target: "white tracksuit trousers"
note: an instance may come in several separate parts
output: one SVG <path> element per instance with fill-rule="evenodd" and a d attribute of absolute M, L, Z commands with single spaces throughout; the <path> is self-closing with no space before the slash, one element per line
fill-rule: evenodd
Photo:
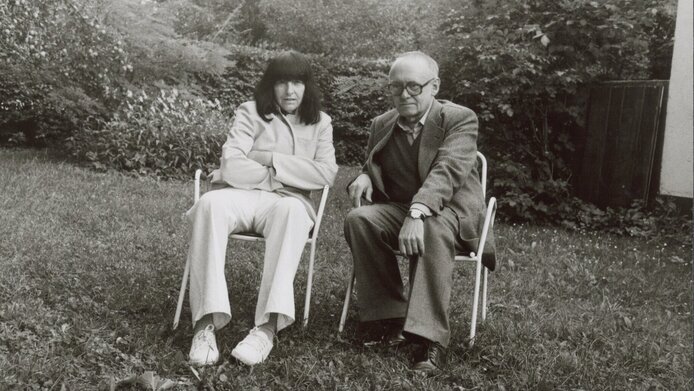
<path fill-rule="evenodd" d="M 202 317 L 212 312 L 216 329 L 223 327 L 231 320 L 230 303 L 224 271 L 226 250 L 229 235 L 238 232 L 256 232 L 262 234 L 266 242 L 263 273 L 256 307 L 255 324 L 260 325 L 269 322 L 269 313 L 278 313 L 278 331 L 292 324 L 295 320 L 293 282 L 309 232 L 313 225 L 313 221 L 302 202 L 296 198 L 260 190 L 246 190 L 230 188 L 224 188 L 206 192 L 187 214 L 193 225 L 188 257 L 190 262 L 190 303 L 193 326 Z"/>

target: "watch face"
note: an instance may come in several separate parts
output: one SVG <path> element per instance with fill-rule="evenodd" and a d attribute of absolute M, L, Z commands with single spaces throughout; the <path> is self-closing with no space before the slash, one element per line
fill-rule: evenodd
<path fill-rule="evenodd" d="M 410 210 L 409 212 L 409 216 L 414 219 L 418 219 L 422 217 L 422 212 L 418 210 Z"/>

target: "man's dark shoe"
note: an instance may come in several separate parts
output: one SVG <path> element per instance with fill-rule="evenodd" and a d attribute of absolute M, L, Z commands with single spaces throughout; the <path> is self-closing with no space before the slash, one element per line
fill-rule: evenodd
<path fill-rule="evenodd" d="M 363 342 L 364 346 L 397 346 L 406 340 L 402 333 L 404 319 L 400 318 L 394 318 L 392 319 L 388 319 L 375 321 L 363 322 L 360 325 L 360 329 L 359 333 Z"/>
<path fill-rule="evenodd" d="M 445 348 L 437 342 L 427 340 L 423 343 L 415 354 L 414 361 L 412 368 L 414 371 L 426 374 L 436 372 L 442 369 L 445 363 Z"/>
<path fill-rule="evenodd" d="M 406 342 L 407 340 L 403 333 L 402 328 L 396 328 L 391 330 L 385 336 L 384 334 L 383 343 L 388 347 L 397 347 Z"/>

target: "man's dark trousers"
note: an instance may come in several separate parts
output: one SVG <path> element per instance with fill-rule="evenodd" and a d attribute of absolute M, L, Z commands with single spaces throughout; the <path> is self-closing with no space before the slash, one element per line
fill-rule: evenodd
<path fill-rule="evenodd" d="M 424 218 L 424 255 L 410 259 L 411 276 L 409 301 L 405 296 L 401 276 L 393 249 L 398 249 L 398 235 L 410 205 L 398 203 L 378 203 L 353 209 L 345 219 L 345 236 L 353 256 L 356 280 L 357 302 L 361 321 L 368 321 L 393 318 L 405 318 L 404 331 L 438 342 L 447 347 L 450 341 L 449 308 L 452 284 L 455 251 L 461 249 L 458 237 L 458 220 L 451 208 L 445 208 L 437 215 Z"/>

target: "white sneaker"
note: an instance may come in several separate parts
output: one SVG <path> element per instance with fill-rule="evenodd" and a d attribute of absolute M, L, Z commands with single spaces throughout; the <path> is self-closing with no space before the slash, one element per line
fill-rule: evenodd
<path fill-rule="evenodd" d="M 247 365 L 254 365 L 264 362 L 273 347 L 272 339 L 269 339 L 268 336 L 257 327 L 254 327 L 249 333 L 232 351 L 232 356 Z"/>
<path fill-rule="evenodd" d="M 219 358 L 219 353 L 214 332 L 215 329 L 213 324 L 209 324 L 203 329 L 197 332 L 193 338 L 193 339 L 189 355 L 189 361 L 192 366 L 206 366 L 215 364 Z"/>

